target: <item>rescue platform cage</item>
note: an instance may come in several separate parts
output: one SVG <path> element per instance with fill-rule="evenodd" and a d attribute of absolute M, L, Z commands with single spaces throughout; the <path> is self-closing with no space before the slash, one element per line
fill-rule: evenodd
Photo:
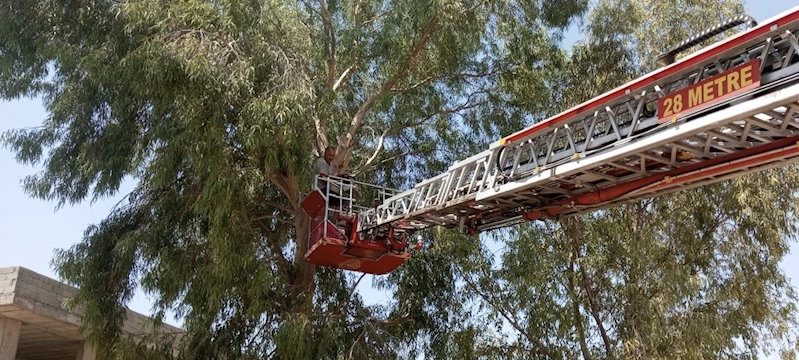
<path fill-rule="evenodd" d="M 325 218 L 336 224 L 338 220 L 351 219 L 357 215 L 364 213 L 402 192 L 401 190 L 355 180 L 349 177 L 326 175 L 315 175 L 313 179 L 313 190 L 318 190 L 325 198 Z M 325 227 L 322 237 L 328 237 L 327 229 Z"/>
<path fill-rule="evenodd" d="M 378 275 L 389 273 L 407 261 L 410 257 L 408 239 L 410 235 L 408 231 L 388 225 L 366 231 L 362 231 L 358 225 L 358 218 L 367 210 L 387 201 L 398 193 L 398 190 L 339 176 L 314 176 L 313 190 L 303 199 L 302 206 L 310 218 L 309 246 L 304 259 L 314 265 L 331 267 Z"/>

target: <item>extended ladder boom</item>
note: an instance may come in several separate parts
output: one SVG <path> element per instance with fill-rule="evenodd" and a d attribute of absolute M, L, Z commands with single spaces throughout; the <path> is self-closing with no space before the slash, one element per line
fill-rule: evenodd
<path fill-rule="evenodd" d="M 414 188 L 386 199 L 382 204 L 359 214 L 358 231 L 364 232 L 388 225 L 401 229 L 417 230 L 432 226 L 460 227 L 475 232 L 501 227 L 528 220 L 577 214 L 644 197 L 649 197 L 698 186 L 798 161 L 799 97 L 799 6 L 757 25 L 544 121 L 501 139 L 482 152 L 452 165 L 446 172 L 417 184 Z M 705 32 L 715 34 L 712 27 Z"/>

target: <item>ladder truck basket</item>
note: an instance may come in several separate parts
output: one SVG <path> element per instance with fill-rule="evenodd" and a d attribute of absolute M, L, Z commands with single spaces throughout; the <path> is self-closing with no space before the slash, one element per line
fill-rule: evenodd
<path fill-rule="evenodd" d="M 310 218 L 309 231 L 309 247 L 305 255 L 305 260 L 316 265 L 380 275 L 391 272 L 410 258 L 406 240 L 409 235 L 386 225 L 381 231 L 373 231 L 368 234 L 358 234 L 358 220 L 359 214 L 395 195 L 400 191 L 337 176 L 315 176 L 312 191 L 302 200 L 301 207 Z"/>

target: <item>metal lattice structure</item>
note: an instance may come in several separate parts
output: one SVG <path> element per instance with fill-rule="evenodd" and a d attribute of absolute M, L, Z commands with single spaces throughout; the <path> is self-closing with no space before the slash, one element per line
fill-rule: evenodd
<path fill-rule="evenodd" d="M 396 228 L 421 229 L 432 226 L 447 226 L 480 231 L 538 218 L 569 215 L 594 210 L 638 198 L 649 197 L 706 184 L 797 161 L 799 121 L 799 8 L 795 8 L 600 96 L 547 120 L 502 139 L 483 152 L 453 164 L 446 172 L 418 184 L 412 189 L 394 195 L 378 206 L 362 212 L 359 218 L 359 232 L 389 225 Z M 658 113 L 660 100 L 708 80 L 721 88 L 719 77 L 753 63 L 759 83 L 720 101 L 672 116 Z M 733 78 L 727 77 L 729 89 Z"/>

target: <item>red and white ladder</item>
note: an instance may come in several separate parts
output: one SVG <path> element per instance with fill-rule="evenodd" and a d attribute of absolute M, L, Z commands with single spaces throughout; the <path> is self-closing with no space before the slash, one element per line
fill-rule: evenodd
<path fill-rule="evenodd" d="M 454 164 L 444 173 L 419 183 L 413 188 L 390 197 L 378 206 L 359 213 L 358 231 L 367 231 L 386 226 L 414 230 L 435 226 L 460 227 L 465 230 L 482 231 L 514 224 L 522 221 L 577 214 L 640 198 L 654 196 L 711 183 L 757 171 L 799 161 L 799 44 L 799 11 L 797 7 L 673 63 L 668 53 L 663 57 L 668 65 L 551 118 L 502 139 L 484 151 Z M 712 35 L 722 24 L 675 47 L 674 51 L 680 51 L 690 43 Z"/>

